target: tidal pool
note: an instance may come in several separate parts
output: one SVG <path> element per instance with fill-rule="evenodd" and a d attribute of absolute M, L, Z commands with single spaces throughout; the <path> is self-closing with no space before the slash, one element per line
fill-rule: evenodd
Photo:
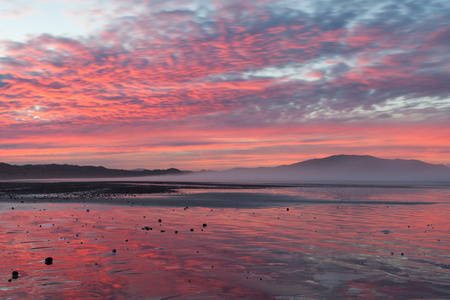
<path fill-rule="evenodd" d="M 450 194 L 447 187 L 425 187 L 419 188 L 314 186 L 308 187 L 278 188 L 254 191 L 190 191 L 189 198 L 200 197 L 204 200 L 200 206 L 182 206 L 180 200 L 173 206 L 146 205 L 145 198 L 133 204 L 122 199 L 123 205 L 105 204 L 87 201 L 83 203 L 0 202 L 0 299 L 219 299 L 412 299 L 450 299 Z M 255 194 L 254 202 L 270 196 L 272 204 L 228 208 L 216 205 L 224 194 L 224 201 L 240 202 L 247 192 Z M 299 201 L 280 202 L 273 201 L 278 196 L 291 196 Z M 208 207 L 207 202 L 209 195 L 216 203 Z M 45 264 L 46 257 L 53 257 L 53 264 Z M 12 271 L 18 271 L 18 278 L 12 278 Z"/>

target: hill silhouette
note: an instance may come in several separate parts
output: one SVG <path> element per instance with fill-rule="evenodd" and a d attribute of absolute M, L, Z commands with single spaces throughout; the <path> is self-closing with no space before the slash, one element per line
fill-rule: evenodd
<path fill-rule="evenodd" d="M 256 182 L 260 181 L 271 182 L 314 182 L 337 181 L 343 182 L 354 181 L 378 181 L 382 182 L 393 181 L 401 181 L 450 182 L 450 168 L 443 165 L 432 164 L 417 160 L 391 159 L 384 159 L 366 155 L 335 155 L 323 158 L 318 158 L 292 164 L 273 167 L 245 168 L 235 168 L 224 171 L 208 171 L 200 172 L 180 171 L 179 169 L 153 170 L 140 169 L 130 170 L 108 169 L 104 167 L 50 164 L 44 165 L 29 165 L 19 166 L 0 163 L 0 179 L 76 178 L 123 177 L 144 177 L 149 176 L 148 180 L 163 181 L 245 182 Z"/>
<path fill-rule="evenodd" d="M 136 170 L 109 169 L 101 166 L 83 166 L 63 164 L 58 164 L 20 165 L 12 165 L 5 163 L 0 163 L 0 179 L 33 179 L 56 178 L 83 178 L 116 177 L 131 177 L 176 174 L 183 174 L 187 172 L 172 168 L 164 170 L 157 169 L 153 170 L 140 169 Z"/>
<path fill-rule="evenodd" d="M 273 167 L 245 168 L 235 168 L 219 172 L 210 172 L 194 173 L 181 176 L 165 176 L 160 180 L 171 180 L 229 182 L 283 182 L 287 183 L 292 182 L 325 182 L 329 181 L 344 182 L 358 182 L 377 181 L 379 182 L 398 181 L 450 182 L 450 168 L 443 165 L 432 164 L 417 160 L 391 159 L 384 159 L 366 155 L 335 155 L 327 157 L 308 160 L 288 165 Z"/>
<path fill-rule="evenodd" d="M 450 180 L 450 168 L 443 165 L 430 164 L 419 160 L 389 159 L 383 159 L 367 155 L 336 155 L 319 159 L 314 159 L 289 165 L 276 167 L 275 170 L 283 172 L 287 174 L 297 175 L 314 179 L 340 180 L 389 181 L 397 181 L 401 180 L 412 181 L 422 180 L 429 181 Z"/>

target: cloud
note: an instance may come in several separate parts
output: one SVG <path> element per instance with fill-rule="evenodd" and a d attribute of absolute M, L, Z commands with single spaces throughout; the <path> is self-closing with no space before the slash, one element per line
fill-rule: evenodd
<path fill-rule="evenodd" d="M 33 12 L 33 10 L 29 8 L 27 1 L 23 1 L 21 0 L 17 1 L 0 0 L 0 15 L 1 15 L 3 19 L 10 19 L 23 17 L 25 15 L 29 14 Z"/>
<path fill-rule="evenodd" d="M 151 128 L 155 126 L 175 127 L 179 124 L 188 124 L 198 132 L 209 126 L 220 132 L 220 128 L 238 128 L 244 131 L 267 127 L 284 128 L 289 136 L 295 127 L 319 124 L 342 126 L 346 124 L 420 124 L 425 123 L 448 124 L 449 101 L 448 42 L 449 32 L 447 28 L 450 5 L 442 1 L 431 1 L 425 6 L 421 1 L 413 0 L 399 2 L 384 0 L 376 3 L 354 0 L 330 1 L 255 1 L 247 4 L 240 1 L 109 1 L 109 6 L 94 1 L 88 15 L 100 18 L 108 25 L 95 30 L 88 36 L 72 38 L 47 34 L 31 37 L 25 42 L 2 41 L 0 63 L 0 127 L 16 134 L 33 127 L 73 133 L 73 127 L 80 127 L 86 132 L 105 125 L 124 140 L 117 127 L 124 126 Z M 168 148 L 197 142 L 167 142 Z"/>

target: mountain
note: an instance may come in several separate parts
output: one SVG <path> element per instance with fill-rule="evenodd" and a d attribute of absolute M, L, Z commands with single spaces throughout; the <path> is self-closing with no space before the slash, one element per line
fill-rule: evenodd
<path fill-rule="evenodd" d="M 446 166 L 427 163 L 417 160 L 391 159 L 383 159 L 366 155 L 335 155 L 329 157 L 313 159 L 288 165 L 273 167 L 247 168 L 236 168 L 224 171 L 207 171 L 197 172 L 181 171 L 177 169 L 157 170 L 148 170 L 144 169 L 126 170 L 109 169 L 102 167 L 51 164 L 43 165 L 29 165 L 19 166 L 0 163 L 0 179 L 60 178 L 131 177 L 141 177 L 146 180 L 153 181 L 193 181 L 216 182 L 282 182 L 286 183 L 317 182 L 364 182 L 371 181 L 388 182 L 393 181 L 450 182 L 450 168 Z"/>
<path fill-rule="evenodd" d="M 426 181 L 450 181 L 450 168 L 443 165 L 432 164 L 417 160 L 391 159 L 383 159 L 366 155 L 336 155 L 319 159 L 314 159 L 274 168 L 278 172 L 282 172 L 286 174 L 302 176 L 302 178 L 334 180 L 353 181 Z"/>
<path fill-rule="evenodd" d="M 181 171 L 177 169 L 173 168 L 165 170 L 148 170 L 144 169 L 134 170 L 109 169 L 101 166 L 83 166 L 60 164 L 22 165 L 24 166 L 12 165 L 4 163 L 0 163 L 0 179 L 26 179 L 49 178 L 88 178 L 111 177 L 127 177 L 144 176 L 185 174 L 187 171 Z"/>
<path fill-rule="evenodd" d="M 337 182 L 367 182 L 371 181 L 384 182 L 405 182 L 409 181 L 420 182 L 450 182 L 450 168 L 443 165 L 430 164 L 417 160 L 391 159 L 383 159 L 366 155 L 336 155 L 328 157 L 313 159 L 288 165 L 273 167 L 245 168 L 236 168 L 219 172 L 210 172 L 196 173 L 180 176 L 167 176 L 159 177 L 158 180 L 190 181 L 235 182 L 282 182 L 286 183 Z"/>

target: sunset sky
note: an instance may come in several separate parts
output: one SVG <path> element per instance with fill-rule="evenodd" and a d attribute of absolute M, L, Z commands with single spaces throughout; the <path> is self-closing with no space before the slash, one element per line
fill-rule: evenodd
<path fill-rule="evenodd" d="M 101 165 L 112 168 L 178 168 L 186 170 L 223 169 L 239 166 L 274 166 L 337 154 L 366 154 L 384 158 L 420 159 L 432 163 L 450 164 L 450 0 L 257 0 L 253 1 L 231 0 L 0 0 L 0 161 L 13 164 L 62 163 L 85 165 Z"/>

